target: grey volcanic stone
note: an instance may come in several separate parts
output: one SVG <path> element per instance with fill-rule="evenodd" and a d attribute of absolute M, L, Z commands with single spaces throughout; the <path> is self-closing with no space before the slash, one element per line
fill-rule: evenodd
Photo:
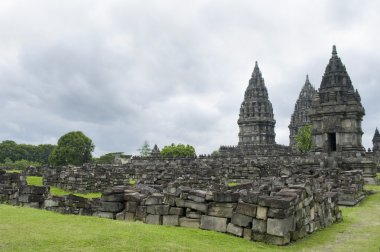
<path fill-rule="evenodd" d="M 200 226 L 200 219 L 192 219 L 184 217 L 182 218 L 180 218 L 179 221 L 180 226 L 184 227 L 195 228 L 199 228 Z"/>
<path fill-rule="evenodd" d="M 161 225 L 162 223 L 162 216 L 158 215 L 148 214 L 146 218 L 146 223 L 148 224 Z"/>
<path fill-rule="evenodd" d="M 179 225 L 179 217 L 176 215 L 164 215 L 162 218 L 162 225 L 177 226 Z"/>
<path fill-rule="evenodd" d="M 227 226 L 227 233 L 233 234 L 233 235 L 241 237 L 243 234 L 243 228 L 239 226 L 235 225 L 231 223 L 230 222 Z"/>
<path fill-rule="evenodd" d="M 216 217 L 212 216 L 202 215 L 201 219 L 201 223 L 200 227 L 201 229 L 212 230 L 220 232 L 226 232 L 227 228 L 227 218 Z"/>
<path fill-rule="evenodd" d="M 232 223 L 239 226 L 244 227 L 249 227 L 251 225 L 253 217 L 237 213 L 234 213 L 232 217 L 231 222 Z"/>

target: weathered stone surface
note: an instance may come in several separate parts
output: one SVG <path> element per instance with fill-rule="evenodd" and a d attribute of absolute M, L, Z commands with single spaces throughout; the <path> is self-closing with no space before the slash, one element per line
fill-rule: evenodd
<path fill-rule="evenodd" d="M 267 217 L 272 218 L 283 219 L 288 217 L 294 215 L 294 207 L 292 207 L 288 209 L 281 209 L 273 208 L 269 208 L 267 213 Z"/>
<path fill-rule="evenodd" d="M 135 221 L 135 213 L 127 212 L 125 214 L 125 220 L 128 221 Z M 143 221 L 144 220 L 140 219 L 141 220 Z"/>
<path fill-rule="evenodd" d="M 114 213 L 122 211 L 124 208 L 124 204 L 123 204 L 119 202 L 101 202 L 101 205 L 100 210 L 104 212 L 112 212 Z"/>
<path fill-rule="evenodd" d="M 200 203 L 188 200 L 176 199 L 176 206 L 181 207 L 185 207 L 200 211 L 201 212 L 206 213 L 208 208 L 208 205 L 205 203 Z"/>
<path fill-rule="evenodd" d="M 168 215 L 169 213 L 169 206 L 167 205 L 148 205 L 146 209 L 146 210 L 148 214 L 161 215 Z"/>
<path fill-rule="evenodd" d="M 144 202 L 144 205 L 155 205 L 162 204 L 164 199 L 164 195 L 159 193 L 153 193 L 153 194 L 146 198 Z"/>
<path fill-rule="evenodd" d="M 138 204 L 138 202 L 133 202 L 129 201 L 131 202 L 126 202 L 125 205 L 125 210 L 128 212 L 136 212 Z"/>
<path fill-rule="evenodd" d="M 163 216 L 159 215 L 148 214 L 146 217 L 146 223 L 148 224 L 161 225 L 162 223 L 162 217 Z"/>
<path fill-rule="evenodd" d="M 180 218 L 179 221 L 180 226 L 184 227 L 195 228 L 199 228 L 200 226 L 200 219 L 192 219 L 184 217 L 182 218 Z"/>
<path fill-rule="evenodd" d="M 103 218 L 115 219 L 113 218 L 115 218 L 115 214 L 111 212 L 98 212 L 93 215 Z"/>
<path fill-rule="evenodd" d="M 260 196 L 258 202 L 258 203 L 260 206 L 264 206 L 274 208 L 286 209 L 291 207 L 295 205 L 296 197 L 292 197 L 272 196 Z"/>
<path fill-rule="evenodd" d="M 227 226 L 227 218 L 216 217 L 212 216 L 202 215 L 201 219 L 201 223 L 200 227 L 201 229 L 212 230 L 220 232 L 226 232 Z"/>
<path fill-rule="evenodd" d="M 267 223 L 267 233 L 271 235 L 278 236 L 284 236 L 288 235 L 289 231 L 293 231 L 294 229 L 294 221 L 293 217 L 289 217 L 285 219 L 278 219 L 268 218 Z"/>
<path fill-rule="evenodd" d="M 177 226 L 179 225 L 179 217 L 176 215 L 164 215 L 162 218 L 162 225 Z"/>
<path fill-rule="evenodd" d="M 252 231 L 255 233 L 266 233 L 267 231 L 267 222 L 266 220 L 256 219 L 254 218 L 252 221 Z"/>
<path fill-rule="evenodd" d="M 46 194 L 50 191 L 50 187 L 46 186 L 41 186 L 25 185 L 20 187 L 20 194 L 37 194 L 39 195 Z"/>
<path fill-rule="evenodd" d="M 266 207 L 258 206 L 256 212 L 256 218 L 259 219 L 266 220 L 267 218 L 267 214 L 268 208 Z"/>
<path fill-rule="evenodd" d="M 265 239 L 264 241 L 271 244 L 278 245 L 285 245 L 289 243 L 290 241 L 290 234 L 286 234 L 285 236 L 280 236 L 282 237 L 267 234 L 266 236 L 265 234 Z"/>
<path fill-rule="evenodd" d="M 132 192 L 134 193 L 128 193 L 124 194 L 124 200 L 128 202 L 139 202 L 146 196 L 137 192 Z"/>
<path fill-rule="evenodd" d="M 257 205 L 251 204 L 240 202 L 237 205 L 236 209 L 236 213 L 238 213 L 253 217 L 256 217 L 256 213 Z"/>
<path fill-rule="evenodd" d="M 25 195 L 20 195 L 19 197 L 19 201 L 23 203 L 36 202 L 42 203 L 44 201 L 44 197 L 42 195 L 28 194 L 23 194 Z"/>
<path fill-rule="evenodd" d="M 124 193 L 120 193 L 118 194 L 102 195 L 101 199 L 103 200 L 101 201 L 116 202 L 120 202 L 124 201 Z"/>
<path fill-rule="evenodd" d="M 136 210 L 136 220 L 145 221 L 145 219 L 147 215 L 147 207 L 145 206 L 138 206 Z"/>
<path fill-rule="evenodd" d="M 227 233 L 233 234 L 233 235 L 241 237 L 243 234 L 243 228 L 239 226 L 235 225 L 231 223 L 230 222 L 227 226 Z"/>
<path fill-rule="evenodd" d="M 211 216 L 222 217 L 227 218 L 231 218 L 236 205 L 235 203 L 210 203 L 209 208 L 207 214 Z"/>
<path fill-rule="evenodd" d="M 232 223 L 239 226 L 243 227 L 247 227 L 251 226 L 252 220 L 253 218 L 250 216 L 245 215 L 237 213 L 234 213 L 231 219 L 231 223 Z"/>
<path fill-rule="evenodd" d="M 252 229 L 248 228 L 244 228 L 243 231 L 243 238 L 247 240 L 252 240 Z"/>
<path fill-rule="evenodd" d="M 174 215 L 183 216 L 184 214 L 184 209 L 179 207 L 170 207 L 169 211 L 169 215 Z"/>
<path fill-rule="evenodd" d="M 200 219 L 202 215 L 202 214 L 201 212 L 187 211 L 186 212 L 186 217 L 189 218 L 196 219 Z"/>
<path fill-rule="evenodd" d="M 230 202 L 235 203 L 233 202 L 238 202 L 239 197 L 240 197 L 239 193 L 227 192 L 214 192 L 213 196 L 213 200 L 216 202 Z"/>
<path fill-rule="evenodd" d="M 116 213 L 115 218 L 117 220 L 125 220 L 125 212 L 123 211 L 124 212 Z"/>

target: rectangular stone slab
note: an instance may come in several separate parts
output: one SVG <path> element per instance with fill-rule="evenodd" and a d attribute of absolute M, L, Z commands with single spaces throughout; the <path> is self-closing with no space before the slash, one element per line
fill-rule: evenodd
<path fill-rule="evenodd" d="M 227 228 L 227 218 L 216 217 L 212 216 L 203 215 L 201 218 L 201 226 L 200 224 L 201 229 L 212 230 L 220 232 L 226 232 Z"/>

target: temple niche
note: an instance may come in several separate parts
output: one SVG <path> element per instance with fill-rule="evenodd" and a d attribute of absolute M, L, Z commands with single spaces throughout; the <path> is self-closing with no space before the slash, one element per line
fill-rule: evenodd
<path fill-rule="evenodd" d="M 288 127 L 290 132 L 289 139 L 290 140 L 289 145 L 294 149 L 296 146 L 295 137 L 301 127 L 311 124 L 309 116 L 309 111 L 311 107 L 313 97 L 316 92 L 315 88 L 312 85 L 309 80 L 308 76 L 306 76 L 306 80 L 297 100 L 295 106 L 293 114 L 291 116 L 291 121 Z"/>
<path fill-rule="evenodd" d="M 244 146 L 275 145 L 275 134 L 274 129 L 276 121 L 274 119 L 272 104 L 269 100 L 266 86 L 260 70 L 256 61 L 249 84 L 245 92 L 244 99 L 241 105 L 238 122 L 239 128 L 239 146 Z"/>
<path fill-rule="evenodd" d="M 312 125 L 313 142 L 312 149 L 315 152 L 322 152 L 329 153 L 337 151 L 340 152 L 360 152 L 364 151 L 362 144 L 362 132 L 361 124 L 365 111 L 361 103 L 361 99 L 357 90 L 355 91 L 350 78 L 343 63 L 337 54 L 336 47 L 333 45 L 332 55 L 325 70 L 319 90 L 314 96 L 310 112 L 310 118 Z"/>

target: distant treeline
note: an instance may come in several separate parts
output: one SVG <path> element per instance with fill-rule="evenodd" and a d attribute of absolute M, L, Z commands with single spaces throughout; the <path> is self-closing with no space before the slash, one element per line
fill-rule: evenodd
<path fill-rule="evenodd" d="M 17 144 L 15 141 L 7 140 L 0 143 L 0 163 L 5 163 L 6 159 L 14 162 L 16 161 L 25 160 L 42 164 L 48 164 L 49 160 L 49 156 L 55 146 L 56 145 L 44 144 L 37 145 L 21 144 Z"/>

